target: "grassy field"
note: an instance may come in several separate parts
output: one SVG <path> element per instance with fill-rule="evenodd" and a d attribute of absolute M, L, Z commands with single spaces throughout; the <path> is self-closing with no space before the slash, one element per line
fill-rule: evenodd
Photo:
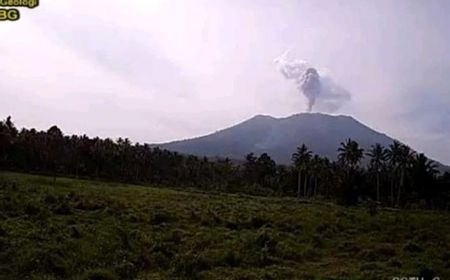
<path fill-rule="evenodd" d="M 0 173 L 0 279 L 386 279 L 403 276 L 435 275 L 450 280 L 450 213 L 424 211 L 395 211 L 381 210 L 376 216 L 370 216 L 365 208 L 345 208 L 325 203 L 224 194 L 209 194 L 168 189 L 57 178 L 55 185 L 52 178 L 10 173 Z"/>

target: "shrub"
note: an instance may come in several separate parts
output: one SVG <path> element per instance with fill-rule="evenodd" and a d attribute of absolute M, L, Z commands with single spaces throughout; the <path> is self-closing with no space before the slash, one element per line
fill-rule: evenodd
<path fill-rule="evenodd" d="M 272 231 L 268 229 L 264 228 L 258 232 L 258 235 L 255 241 L 258 246 L 262 248 L 267 248 L 270 253 L 274 252 L 277 244 L 277 241 L 273 235 Z"/>
<path fill-rule="evenodd" d="M 361 251 L 362 250 L 360 246 L 359 246 L 353 242 L 349 241 L 346 241 L 338 246 L 338 249 L 343 252 L 350 253 L 357 253 Z"/>
<path fill-rule="evenodd" d="M 210 269 L 211 266 L 209 262 L 203 255 L 199 254 L 193 254 L 190 252 L 186 253 L 188 254 L 178 255 L 174 262 L 174 268 L 176 273 L 182 276 L 194 278 L 201 271 Z"/>
<path fill-rule="evenodd" d="M 7 235 L 7 231 L 0 225 L 0 237 L 6 236 Z"/>
<path fill-rule="evenodd" d="M 44 202 L 49 205 L 57 204 L 58 200 L 55 196 L 51 194 L 47 194 L 44 199 Z"/>
<path fill-rule="evenodd" d="M 262 217 L 257 216 L 255 217 L 251 217 L 247 223 L 249 228 L 259 229 L 260 228 L 264 226 L 270 226 L 270 221 Z"/>
<path fill-rule="evenodd" d="M 412 253 L 419 253 L 424 251 L 424 249 L 417 244 L 413 242 L 408 242 L 404 247 L 404 251 L 406 251 Z"/>
<path fill-rule="evenodd" d="M 240 265 L 241 261 L 241 260 L 238 255 L 233 252 L 235 251 L 228 250 L 224 257 L 222 261 L 228 266 L 232 267 L 236 267 Z"/>
<path fill-rule="evenodd" d="M 364 263 L 360 266 L 360 270 L 363 271 L 370 271 L 379 270 L 380 268 L 380 266 L 376 263 Z"/>
<path fill-rule="evenodd" d="M 308 261 L 311 262 L 319 261 L 321 258 L 322 257 L 320 252 L 316 249 L 311 248 L 307 248 L 303 253 L 303 259 Z"/>
<path fill-rule="evenodd" d="M 123 261 L 123 262 L 116 266 L 115 268 L 115 272 L 119 275 L 121 279 L 135 279 L 138 273 L 138 271 L 136 267 L 133 263 L 127 261 Z"/>
<path fill-rule="evenodd" d="M 39 206 L 34 203 L 30 203 L 29 201 L 25 207 L 24 212 L 29 216 L 35 216 L 39 214 L 41 209 L 40 208 Z"/>
<path fill-rule="evenodd" d="M 109 270 L 105 269 L 93 269 L 95 270 L 90 270 L 84 273 L 82 280 L 118 280 L 119 278 L 115 273 Z"/>
<path fill-rule="evenodd" d="M 319 234 L 313 234 L 312 239 L 312 244 L 314 248 L 323 248 L 325 246 L 325 242 L 324 241 L 325 237 L 323 235 Z"/>
<path fill-rule="evenodd" d="M 173 219 L 173 218 L 168 212 L 158 211 L 154 213 L 153 212 L 151 216 L 150 223 L 153 225 L 160 225 L 164 223 L 168 223 L 172 221 Z"/>
<path fill-rule="evenodd" d="M 396 268 L 400 268 L 402 267 L 402 263 L 399 259 L 395 258 L 392 258 L 388 263 L 389 266 Z"/>
<path fill-rule="evenodd" d="M 73 213 L 73 212 L 70 206 L 67 202 L 61 202 L 58 206 L 53 209 L 53 213 L 57 214 L 58 215 L 72 215 Z"/>
<path fill-rule="evenodd" d="M 70 232 L 70 236 L 73 238 L 78 239 L 82 237 L 81 231 L 80 231 L 79 227 L 75 225 L 72 225 L 68 227 Z"/>
<path fill-rule="evenodd" d="M 428 267 L 424 266 L 420 268 L 419 275 L 419 279 L 427 280 L 431 280 L 435 278 L 436 276 L 436 272 L 432 269 Z"/>

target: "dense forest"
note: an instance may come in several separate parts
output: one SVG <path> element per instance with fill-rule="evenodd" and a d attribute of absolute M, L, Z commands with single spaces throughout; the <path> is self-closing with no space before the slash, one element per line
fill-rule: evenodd
<path fill-rule="evenodd" d="M 0 122 L 0 169 L 57 176 L 97 179 L 132 183 L 195 188 L 211 191 L 238 192 L 271 196 L 294 196 L 304 199 L 322 199 L 331 200 L 346 205 L 352 205 L 362 202 L 372 202 L 390 207 L 450 209 L 450 173 L 438 174 L 435 163 L 422 154 L 418 154 L 405 144 L 395 141 L 388 147 L 376 145 L 366 152 L 352 139 L 344 140 L 338 150 L 338 160 L 332 161 L 315 154 L 300 143 L 292 158 L 292 165 L 277 165 L 268 154 L 255 155 L 250 153 L 240 164 L 229 159 L 215 159 L 201 158 L 160 149 L 146 144 L 133 143 L 128 139 L 104 139 L 73 135 L 67 137 L 58 127 L 53 126 L 46 131 L 38 131 L 34 129 L 17 129 L 9 116 L 6 120 Z M 369 165 L 360 164 L 366 156 Z"/>

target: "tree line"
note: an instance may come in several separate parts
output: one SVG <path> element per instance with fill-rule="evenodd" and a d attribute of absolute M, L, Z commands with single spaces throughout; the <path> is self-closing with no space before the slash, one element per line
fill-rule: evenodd
<path fill-rule="evenodd" d="M 133 143 L 128 139 L 120 138 L 116 140 L 73 135 L 64 135 L 56 125 L 45 131 L 24 128 L 19 131 L 9 117 L 0 123 L 0 169 L 57 176 L 110 180 L 131 183 L 174 186 L 231 192 L 241 192 L 260 195 L 281 196 L 294 196 L 300 199 L 323 199 L 332 200 L 345 205 L 354 205 L 361 201 L 373 201 L 385 206 L 396 207 L 412 207 L 449 209 L 450 187 L 450 173 L 439 174 L 436 164 L 423 154 L 414 152 L 410 147 L 397 141 L 386 147 L 376 144 L 365 152 L 355 140 L 348 139 L 339 146 L 337 160 L 331 160 L 313 153 L 306 145 L 300 145 L 292 156 L 292 165 L 278 165 L 266 152 L 260 155 L 248 154 L 241 163 L 227 159 L 212 159 L 190 155 L 184 155 L 145 144 Z M 366 157 L 368 164 L 361 164 Z"/>

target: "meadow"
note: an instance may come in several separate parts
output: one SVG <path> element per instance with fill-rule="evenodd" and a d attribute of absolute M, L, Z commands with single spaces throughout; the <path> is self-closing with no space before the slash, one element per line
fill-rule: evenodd
<path fill-rule="evenodd" d="M 58 178 L 2 172 L 0 176 L 0 279 L 106 279 L 366 279 L 391 279 L 395 277 L 418 276 L 431 277 L 438 276 L 442 279 L 450 279 L 450 213 L 437 211 L 381 209 L 373 216 L 364 206 L 344 207 L 318 200 L 298 200 L 294 198 L 259 197 L 240 194 L 211 193 L 173 187 L 128 185 L 116 183 Z"/>

